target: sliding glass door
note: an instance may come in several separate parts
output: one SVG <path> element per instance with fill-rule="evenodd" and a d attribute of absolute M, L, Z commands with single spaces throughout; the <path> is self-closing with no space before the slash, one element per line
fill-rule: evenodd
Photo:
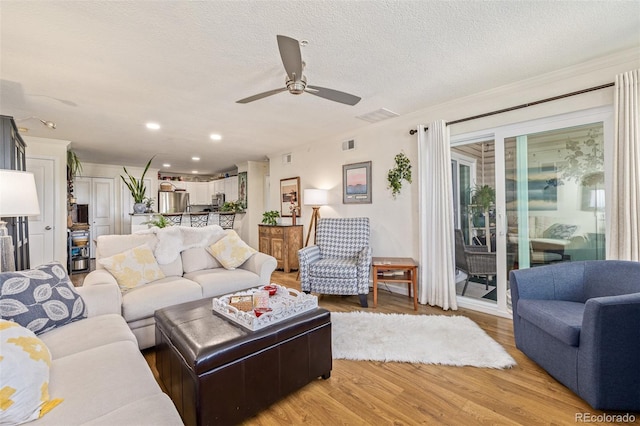
<path fill-rule="evenodd" d="M 454 178 L 454 202 L 458 211 L 456 227 L 462 230 L 466 244 L 495 253 L 496 274 L 485 279 L 473 276 L 465 294 L 458 290 L 459 306 L 485 306 L 487 311 L 495 310 L 507 314 L 510 309 L 508 276 L 511 270 L 527 268 L 564 262 L 605 258 L 606 212 L 607 187 L 606 150 L 612 138 L 610 109 L 596 109 L 506 126 L 487 131 L 451 137 L 452 171 Z M 495 192 L 495 203 L 482 215 L 473 194 L 483 186 L 490 186 Z M 472 287 L 495 290 L 492 295 L 478 291 L 469 292 Z M 464 170 L 462 160 L 469 162 L 472 166 Z"/>

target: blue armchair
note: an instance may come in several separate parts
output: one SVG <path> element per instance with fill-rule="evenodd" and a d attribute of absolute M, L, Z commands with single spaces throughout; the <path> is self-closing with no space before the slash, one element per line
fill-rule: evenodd
<path fill-rule="evenodd" d="M 623 411 L 640 411 L 640 262 L 606 260 L 596 261 L 567 262 L 510 272 L 514 330 L 516 346 L 551 375 L 586 401 L 595 409 Z"/>
<path fill-rule="evenodd" d="M 303 291 L 339 295 L 359 295 L 361 307 L 368 307 L 367 296 L 369 292 L 369 277 L 371 266 L 371 248 L 369 244 L 370 228 L 368 218 L 322 218 L 318 220 L 316 236 L 316 244 L 302 249 L 298 251 L 301 287 Z"/>

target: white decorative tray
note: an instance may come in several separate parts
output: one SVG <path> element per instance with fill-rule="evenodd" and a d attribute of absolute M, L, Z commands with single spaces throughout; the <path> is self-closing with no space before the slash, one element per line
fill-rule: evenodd
<path fill-rule="evenodd" d="M 270 312 L 266 312 L 257 317 L 253 310 L 245 312 L 229 304 L 231 297 L 236 296 L 250 296 L 262 288 L 256 288 L 232 294 L 222 296 L 212 299 L 212 309 L 242 326 L 250 330 L 255 331 L 317 308 L 318 304 L 317 297 L 299 291 L 274 284 L 270 285 L 277 287 L 277 293 L 269 297 L 269 304 Z"/>

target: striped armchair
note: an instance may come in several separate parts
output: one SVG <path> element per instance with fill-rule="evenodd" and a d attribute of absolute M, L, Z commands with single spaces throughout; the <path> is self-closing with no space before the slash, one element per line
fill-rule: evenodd
<path fill-rule="evenodd" d="M 301 287 L 303 291 L 339 295 L 359 295 L 362 307 L 367 307 L 367 295 L 369 291 L 369 277 L 371 265 L 371 248 L 369 244 L 370 228 L 368 218 L 320 218 L 317 225 L 316 244 L 302 249 L 298 251 Z"/>

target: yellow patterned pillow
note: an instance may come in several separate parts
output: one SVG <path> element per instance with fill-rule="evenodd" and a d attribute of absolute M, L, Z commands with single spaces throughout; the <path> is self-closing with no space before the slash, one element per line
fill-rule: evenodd
<path fill-rule="evenodd" d="M 125 293 L 134 288 L 153 281 L 164 278 L 165 275 L 160 268 L 150 247 L 145 244 L 112 256 L 98 261 L 103 266 L 115 277 L 122 292 Z"/>
<path fill-rule="evenodd" d="M 227 269 L 234 269 L 242 264 L 254 254 L 257 251 L 243 242 L 236 232 L 231 230 L 227 234 L 226 236 L 207 248 L 207 251 Z"/>
<path fill-rule="evenodd" d="M 51 358 L 50 352 L 44 343 L 31 331 L 11 321 L 0 320 L 0 424 L 20 424 L 34 420 L 44 415 L 60 403 L 62 399 L 50 400 L 48 389 Z"/>

